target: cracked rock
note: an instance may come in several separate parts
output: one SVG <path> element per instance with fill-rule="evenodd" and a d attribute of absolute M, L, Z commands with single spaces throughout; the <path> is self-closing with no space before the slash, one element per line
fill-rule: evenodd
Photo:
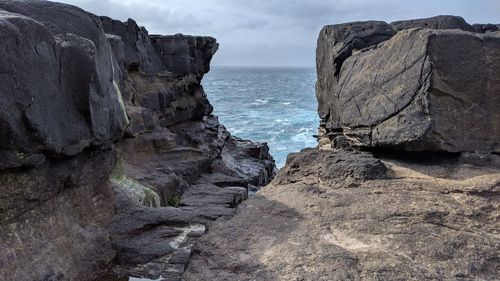
<path fill-rule="evenodd" d="M 391 36 L 391 26 L 378 22 L 360 22 L 325 27 L 321 33 L 318 42 L 318 73 L 317 94 L 321 119 L 320 140 L 328 139 L 332 147 L 341 147 L 347 144 L 352 147 L 371 147 L 415 151 L 439 151 L 452 152 L 475 151 L 492 152 L 500 150 L 500 114 L 497 109 L 500 105 L 500 80 L 497 76 L 500 65 L 500 34 L 494 32 L 477 33 L 459 17 L 439 17 L 428 19 L 391 23 L 394 28 L 400 31 Z M 381 29 L 387 30 L 384 38 L 380 37 L 369 44 L 360 44 L 360 50 L 345 52 L 346 41 L 353 45 L 352 37 L 366 38 L 367 30 Z M 339 70 L 331 66 L 337 66 L 342 62 Z"/>

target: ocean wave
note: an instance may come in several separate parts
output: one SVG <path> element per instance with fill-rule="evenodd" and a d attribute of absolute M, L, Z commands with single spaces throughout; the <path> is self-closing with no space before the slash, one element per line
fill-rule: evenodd
<path fill-rule="evenodd" d="M 225 125 L 233 135 L 256 141 L 267 142 L 279 168 L 283 167 L 287 154 L 298 151 L 306 147 L 316 146 L 316 140 L 313 136 L 317 131 L 319 121 L 315 91 L 315 70 L 294 71 L 278 70 L 264 70 L 257 72 L 243 68 L 227 69 L 214 67 L 204 78 L 205 89 L 214 109 L 214 114 L 219 116 L 221 123 Z"/>

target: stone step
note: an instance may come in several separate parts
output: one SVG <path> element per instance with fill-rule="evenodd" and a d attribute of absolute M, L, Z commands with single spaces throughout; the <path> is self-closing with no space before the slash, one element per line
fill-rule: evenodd
<path fill-rule="evenodd" d="M 199 184 L 203 184 L 210 183 L 215 185 L 219 187 L 227 187 L 236 186 L 248 188 L 248 182 L 244 179 L 228 175 L 221 173 L 212 173 L 210 174 L 205 174 L 201 175 L 201 176 L 196 183 Z"/>
<path fill-rule="evenodd" d="M 211 184 L 198 184 L 192 186 L 182 195 L 180 205 L 183 206 L 199 207 L 209 205 L 221 205 L 233 208 L 248 197 L 247 189 L 243 187 L 233 187 L 221 188 Z"/>

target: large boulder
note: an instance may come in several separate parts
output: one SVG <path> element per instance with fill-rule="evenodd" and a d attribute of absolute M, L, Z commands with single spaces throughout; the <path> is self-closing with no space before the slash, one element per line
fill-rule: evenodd
<path fill-rule="evenodd" d="M 338 25 L 332 25 L 326 26 L 321 30 L 318 41 L 317 50 L 317 68 L 318 80 L 316 87 L 319 108 L 318 113 L 322 119 L 326 118 L 329 113 L 332 100 L 329 98 L 329 94 L 332 90 L 332 88 L 337 87 L 336 79 L 332 79 L 332 74 L 337 77 L 344 61 L 351 56 L 353 51 L 362 49 L 380 43 L 389 39 L 395 34 L 394 30 L 388 23 L 377 21 L 369 21 L 365 22 L 357 22 Z"/>
<path fill-rule="evenodd" d="M 500 114 L 497 109 L 500 105 L 500 80 L 496 74 L 500 68 L 500 34 L 492 32 L 482 34 L 455 29 L 436 30 L 424 28 L 405 29 L 400 26 L 416 25 L 424 20 L 397 24 L 402 30 L 385 42 L 375 42 L 370 47 L 353 52 L 343 62 L 338 72 L 330 67 L 336 63 L 336 58 L 346 56 L 330 46 L 341 46 L 346 43 L 332 35 L 347 27 L 353 32 L 368 23 L 349 24 L 326 27 L 321 33 L 318 42 L 318 82 L 317 91 L 320 115 L 322 119 L 321 138 L 327 138 L 333 146 L 377 147 L 419 151 L 443 151 L 450 152 L 473 151 L 500 151 Z M 461 25 L 443 25 L 439 23 L 428 26 L 451 28 Z"/>

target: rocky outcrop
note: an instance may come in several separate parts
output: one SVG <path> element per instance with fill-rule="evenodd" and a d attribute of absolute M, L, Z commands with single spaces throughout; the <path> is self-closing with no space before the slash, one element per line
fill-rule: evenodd
<path fill-rule="evenodd" d="M 317 92 L 320 116 L 322 120 L 320 134 L 322 145 L 391 148 L 397 148 L 402 150 L 459 152 L 464 151 L 500 151 L 500 117 L 497 109 L 500 101 L 497 93 L 500 85 L 496 75 L 500 65 L 497 59 L 500 53 L 500 37 L 496 32 L 478 33 L 460 18 L 442 16 L 429 19 L 396 22 L 391 25 L 379 22 L 364 22 L 327 26 L 320 33 L 317 52 L 318 70 Z"/>
<path fill-rule="evenodd" d="M 497 280 L 500 266 L 498 255 L 500 249 L 499 224 L 500 184 L 500 157 L 493 155 L 479 157 L 446 155 L 421 154 L 410 156 L 401 154 L 369 156 L 365 154 L 342 151 L 319 151 L 312 149 L 293 156 L 271 184 L 262 189 L 256 196 L 240 205 L 235 216 L 231 220 L 218 221 L 211 227 L 209 233 L 198 241 L 196 251 L 184 275 L 186 280 Z M 349 185 L 329 181 L 318 175 L 334 170 L 339 174 L 345 166 L 347 153 L 359 170 L 370 169 L 375 162 L 387 169 L 375 178 L 369 173 L 352 180 Z M 309 157 L 315 157 L 318 166 L 312 166 Z M 320 167 L 312 173 L 312 167 Z"/>
<path fill-rule="evenodd" d="M 98 18 L 74 7 L 49 2 L 27 1 L 0 1 L 0 22 L 1 36 L 0 77 L 0 184 L 1 188 L 0 205 L 0 280 L 91 280 L 97 278 L 109 265 L 114 255 L 105 226 L 110 222 L 114 213 L 112 192 L 109 183 L 109 176 L 116 160 L 116 155 L 110 148 L 112 142 L 120 139 L 127 124 L 127 118 L 121 100 L 120 92 L 115 83 L 119 78 L 114 69 L 116 65 Z M 71 26 L 60 15 L 71 10 Z"/>
<path fill-rule="evenodd" d="M 112 58 L 110 47 L 99 23 L 99 19 L 79 9 L 54 3 L 34 1 L 0 1 L 2 37 L 2 61 L 1 65 L 2 81 L 0 90 L 2 94 L 2 111 L 0 117 L 0 145 L 2 153 L 0 168 L 15 168 L 34 165 L 43 162 L 44 155 L 73 156 L 79 154 L 87 147 L 102 145 L 120 139 L 127 124 L 127 118 L 121 103 L 120 91 L 116 86 L 119 73 L 113 69 L 117 62 Z M 69 11 L 74 11 L 73 24 L 69 25 L 57 15 Z M 39 13 L 44 8 L 45 13 Z"/>
<path fill-rule="evenodd" d="M 233 215 L 237 205 L 248 197 L 248 189 L 255 189 L 268 183 L 274 175 L 274 164 L 266 144 L 258 144 L 232 137 L 211 113 L 212 109 L 200 83 L 203 76 L 210 69 L 209 64 L 218 47 L 214 38 L 186 36 L 179 34 L 172 36 L 150 36 L 132 20 L 123 23 L 103 17 L 102 22 L 112 45 L 118 45 L 116 36 L 123 39 L 123 46 L 113 48 L 116 58 L 122 58 L 125 88 L 124 101 L 131 124 L 126 131 L 127 138 L 116 145 L 120 158 L 112 180 L 115 192 L 119 194 L 118 207 L 119 213 L 110 228 L 114 245 L 117 250 L 117 264 L 110 273 L 115 276 L 142 276 L 156 279 L 161 276 L 175 281 L 182 273 L 189 259 L 194 240 L 204 233 L 207 221 Z M 147 221 L 143 227 L 121 230 L 149 207 L 167 208 L 166 214 L 172 210 L 168 206 L 177 206 L 176 212 L 184 213 L 178 221 L 165 220 L 164 215 L 140 216 Z"/>
<path fill-rule="evenodd" d="M 499 133 L 500 126 L 498 84 L 496 71 L 500 49 L 499 38 L 491 26 L 470 26 L 460 18 L 447 16 L 388 24 L 383 22 L 358 22 L 324 27 L 318 41 L 318 71 L 317 94 L 321 119 L 319 146 L 289 155 L 285 167 L 280 170 L 273 182 L 258 192 L 256 196 L 240 205 L 234 217 L 212 224 L 209 233 L 198 240 L 195 253 L 184 274 L 184 280 L 497 280 L 500 267 L 498 255 L 500 251 L 500 178 Z"/>
<path fill-rule="evenodd" d="M 288 184 L 303 181 L 305 177 L 313 177 L 319 180 L 324 184 L 337 187 L 345 187 L 356 186 L 361 180 L 370 180 L 383 179 L 387 178 L 386 172 L 387 170 L 381 161 L 373 157 L 372 153 L 362 152 L 338 151 L 333 154 L 328 151 L 324 151 L 310 148 L 298 153 L 293 153 L 288 156 L 286 165 L 279 173 L 274 182 L 277 184 Z"/>
<path fill-rule="evenodd" d="M 100 18 L 74 6 L 46 1 L 28 0 L 24 1 L 0 1 L 0 78 L 0 280 L 96 280 L 105 274 L 119 277 L 131 275 L 156 278 L 161 275 L 176 281 L 188 261 L 194 241 L 205 232 L 206 226 L 210 221 L 234 214 L 236 206 L 248 197 L 248 189 L 255 189 L 268 183 L 274 175 L 274 163 L 266 145 L 235 138 L 211 114 L 212 108 L 201 86 L 202 77 L 209 69 L 210 61 L 218 46 L 214 38 L 179 35 L 169 36 L 152 36 L 132 20 L 123 23 L 104 17 Z"/>

